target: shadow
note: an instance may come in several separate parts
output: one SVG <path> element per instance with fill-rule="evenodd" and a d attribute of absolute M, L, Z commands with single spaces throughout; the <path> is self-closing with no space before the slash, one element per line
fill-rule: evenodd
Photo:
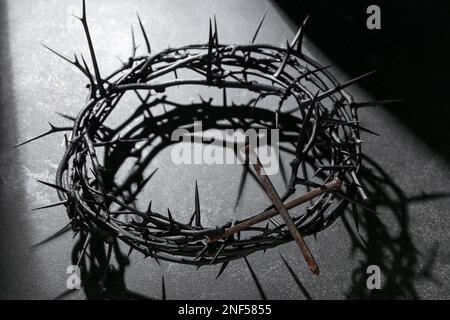
<path fill-rule="evenodd" d="M 313 300 L 312 296 L 303 284 L 296 273 L 284 257 L 280 254 L 280 257 L 283 263 L 289 272 L 292 278 L 296 284 L 299 289 L 307 300 Z"/>
<path fill-rule="evenodd" d="M 160 300 L 160 298 L 151 298 L 128 289 L 125 282 L 125 271 L 130 262 L 128 256 L 122 252 L 116 239 L 111 239 L 110 243 L 105 244 L 105 239 L 99 234 L 95 234 L 91 238 L 87 238 L 87 234 L 82 233 L 75 244 L 72 251 L 72 261 L 73 265 L 78 265 L 81 271 L 80 276 L 83 290 L 88 300 Z M 55 298 L 62 299 L 75 292 L 69 289 Z M 162 299 L 166 298 L 165 297 L 164 279 L 163 281 Z M 89 245 L 84 249 L 87 240 Z M 86 250 L 90 253 L 82 253 Z"/>
<path fill-rule="evenodd" d="M 257 276 L 247 258 L 244 257 L 244 260 L 253 280 L 255 284 L 259 294 L 261 298 L 261 300 L 267 300 L 267 297 L 261 284 Z"/>
<path fill-rule="evenodd" d="M 352 252 L 363 256 L 358 266 L 352 273 L 352 285 L 347 292 L 347 297 L 351 299 L 392 299 L 400 298 L 419 299 L 414 283 L 421 278 L 436 282 L 432 271 L 438 248 L 432 249 L 423 270 L 418 270 L 419 253 L 413 242 L 409 227 L 408 205 L 415 201 L 426 201 L 449 195 L 443 194 L 423 194 L 413 197 L 407 197 L 402 190 L 383 170 L 376 162 L 364 156 L 359 175 L 371 202 L 367 207 L 371 210 L 380 211 L 384 214 L 378 215 L 356 206 L 353 202 L 340 206 L 335 216 L 341 216 L 345 227 L 352 240 Z M 163 96 L 142 104 L 127 118 L 114 128 L 104 126 L 101 130 L 101 135 L 105 141 L 114 141 L 114 137 L 120 132 L 120 141 L 110 142 L 104 145 L 103 161 L 105 170 L 102 176 L 105 189 L 128 205 L 135 206 L 136 200 L 155 173 L 146 174 L 146 169 L 159 152 L 168 146 L 178 142 L 171 140 L 171 135 L 174 130 L 181 127 L 193 131 L 193 121 L 202 121 L 203 130 L 214 128 L 239 128 L 246 129 L 256 125 L 270 127 L 274 125 L 274 112 L 262 107 L 251 107 L 252 103 L 224 107 L 220 105 L 213 105 L 210 100 L 198 103 L 184 104 L 168 100 Z M 80 233 L 72 253 L 72 263 L 80 266 L 83 289 L 88 299 L 152 299 L 128 289 L 125 282 L 125 272 L 129 262 L 128 257 L 121 251 L 116 239 L 110 239 L 99 229 L 89 240 L 86 233 Z M 295 135 L 300 128 L 301 121 L 290 113 L 281 113 L 279 117 L 280 137 L 280 144 L 296 144 Z M 373 264 L 380 266 L 383 274 L 383 290 L 368 290 L 366 284 L 366 268 Z M 306 299 L 313 299 L 311 295 L 285 259 L 281 258 L 290 275 Z M 265 292 L 249 262 L 245 261 L 262 299 L 266 298 Z M 126 170 L 127 174 L 118 181 L 116 175 L 125 162 L 131 158 L 135 161 Z M 165 113 L 153 115 L 153 109 L 164 105 Z M 126 222 L 138 224 L 136 217 L 128 217 Z M 162 298 L 166 297 L 164 279 L 162 279 Z M 351 208 L 351 216 L 343 214 L 347 206 Z M 306 158 L 305 162 L 312 166 L 315 160 Z M 65 292 L 57 298 L 62 298 L 71 292 Z M 107 201 L 107 206 L 111 207 L 115 204 Z M 353 191 L 349 189 L 346 194 L 352 195 Z M 145 153 L 145 147 L 149 147 L 150 151 Z M 316 178 L 320 179 L 321 173 L 317 173 Z M 288 154 L 295 152 L 284 149 Z"/>
<path fill-rule="evenodd" d="M 364 88 L 377 98 L 401 98 L 405 102 L 401 104 L 391 105 L 385 108 L 436 152 L 443 156 L 446 160 L 450 161 L 450 132 L 447 128 L 450 117 L 450 109 L 447 89 L 447 85 L 450 81 L 450 25 L 447 20 L 450 15 L 450 3 L 446 1 L 394 1 L 382 0 L 370 1 L 364 0 L 352 1 L 300 0 L 296 1 L 282 0 L 273 0 L 276 5 L 298 25 L 310 13 L 306 31 L 307 37 L 326 55 L 344 71 L 351 76 L 361 74 L 370 70 L 377 70 L 377 74 L 369 79 L 365 80 Z M 366 26 L 366 7 L 375 3 L 381 7 L 381 30 L 369 30 Z"/>
<path fill-rule="evenodd" d="M 375 161 L 365 157 L 359 175 L 371 202 L 368 207 L 381 213 L 375 214 L 363 209 L 352 208 L 351 215 L 341 215 L 345 227 L 352 241 L 352 252 L 359 260 L 359 266 L 352 271 L 352 285 L 347 291 L 346 296 L 350 299 L 420 299 L 415 285 L 417 280 L 424 279 L 435 283 L 439 283 L 433 275 L 433 269 L 437 253 L 436 245 L 430 248 L 428 257 L 423 257 L 414 244 L 410 230 L 410 218 L 408 208 L 410 204 L 420 201 L 427 201 L 442 197 L 448 197 L 448 194 L 421 194 L 417 196 L 407 197 L 400 187 L 393 181 Z M 366 283 L 368 276 L 366 268 L 371 265 L 380 266 L 382 279 L 381 290 L 369 290 Z M 421 258 L 426 261 L 420 270 L 418 263 Z M 352 227 L 352 223 L 348 220 L 354 220 L 356 227 Z"/>
<path fill-rule="evenodd" d="M 21 179 L 22 173 L 18 151 L 12 148 L 17 138 L 17 124 L 16 104 L 13 87 L 14 76 L 11 55 L 7 5 L 3 0 L 0 4 L 0 56 L 0 110 L 0 130 L 1 134 L 0 143 L 0 226 L 2 230 L 0 237 L 0 251 L 1 255 L 0 262 L 0 299 L 13 299 L 24 298 L 26 292 L 31 292 L 30 283 L 26 280 L 30 275 L 26 254 L 27 228 L 21 214 L 26 211 L 26 202 L 23 197 L 24 191 Z"/>

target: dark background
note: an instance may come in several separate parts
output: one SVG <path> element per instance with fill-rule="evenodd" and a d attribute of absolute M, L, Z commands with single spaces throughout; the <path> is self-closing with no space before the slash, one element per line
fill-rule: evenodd
<path fill-rule="evenodd" d="M 450 132 L 449 128 L 450 114 L 449 96 L 450 70 L 450 1 L 345 1 L 301 0 L 296 1 L 276 0 L 281 9 L 294 21 L 301 22 L 309 12 L 310 16 L 306 31 L 307 36 L 341 68 L 354 77 L 374 69 L 379 73 L 365 82 L 365 89 L 378 98 L 402 98 L 405 102 L 400 106 L 386 108 L 437 152 L 450 160 Z M 377 4 L 381 10 L 381 30 L 370 30 L 365 28 L 367 16 L 366 9 L 371 4 Z"/>

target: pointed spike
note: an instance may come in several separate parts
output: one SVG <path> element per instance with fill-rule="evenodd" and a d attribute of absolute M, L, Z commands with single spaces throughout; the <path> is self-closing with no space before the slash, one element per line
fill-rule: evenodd
<path fill-rule="evenodd" d="M 209 84 L 211 81 L 212 63 L 213 57 L 212 53 L 213 47 L 213 42 L 212 27 L 212 23 L 210 18 L 209 21 L 209 28 L 208 45 L 207 64 L 207 70 L 206 77 Z"/>
<path fill-rule="evenodd" d="M 269 232 L 269 223 L 267 222 L 264 229 L 263 233 L 263 237 L 267 237 Z"/>
<path fill-rule="evenodd" d="M 148 54 L 151 55 L 151 48 L 150 43 L 148 37 L 141 20 L 139 15 L 140 14 L 136 13 L 140 27 L 142 34 L 143 35 L 147 50 Z"/>
<path fill-rule="evenodd" d="M 54 112 L 61 117 L 71 121 L 75 121 L 76 120 L 75 117 L 71 116 L 68 115 L 60 112 Z"/>
<path fill-rule="evenodd" d="M 208 248 L 208 244 L 205 244 L 201 251 L 195 256 L 194 261 L 197 260 L 202 257 L 205 252 L 206 252 Z"/>
<path fill-rule="evenodd" d="M 36 181 L 47 186 L 55 189 L 59 191 L 63 192 L 67 194 L 69 194 L 69 191 L 55 184 L 47 182 L 37 179 Z"/>
<path fill-rule="evenodd" d="M 297 32 L 292 41 L 290 46 L 294 49 L 297 44 L 297 48 L 295 50 L 299 53 L 301 53 L 302 44 L 304 35 L 304 32 L 305 26 L 310 16 L 309 14 L 308 14 L 305 19 L 304 19 Z"/>
<path fill-rule="evenodd" d="M 226 87 L 223 87 L 222 91 L 223 93 L 223 107 L 227 107 L 227 94 Z"/>
<path fill-rule="evenodd" d="M 35 211 L 45 209 L 54 207 L 64 205 L 65 205 L 69 202 L 67 200 L 63 200 L 65 201 L 62 201 L 48 205 L 43 206 L 31 209 L 31 211 Z"/>
<path fill-rule="evenodd" d="M 286 53 L 281 64 L 278 69 L 274 75 L 275 78 L 278 78 L 281 74 L 283 72 L 288 60 L 289 60 L 291 52 L 291 47 L 287 41 L 286 43 Z"/>
<path fill-rule="evenodd" d="M 82 16 L 81 20 L 84 30 L 89 49 L 90 54 L 94 70 L 96 81 L 97 84 L 99 89 L 102 94 L 104 93 L 103 83 L 103 79 L 101 77 L 96 57 L 94 48 L 89 29 L 87 21 L 85 0 L 83 0 L 82 11 Z"/>
<path fill-rule="evenodd" d="M 152 200 L 150 200 L 149 205 L 148 205 L 146 213 L 152 213 L 152 209 L 151 211 L 152 207 Z"/>
<path fill-rule="evenodd" d="M 317 91 L 313 98 L 310 102 L 309 107 L 304 119 L 303 119 L 301 128 L 297 140 L 297 146 L 298 150 L 296 156 L 297 154 L 297 159 L 299 159 L 303 148 L 298 147 L 303 145 L 304 134 L 306 133 L 306 132 L 310 118 L 312 117 L 313 111 L 320 91 Z"/>
<path fill-rule="evenodd" d="M 170 229 L 173 230 L 174 228 L 174 221 L 170 210 L 169 208 L 167 209 L 168 213 L 168 217 L 170 224 Z"/>
<path fill-rule="evenodd" d="M 72 220 L 62 228 L 55 233 L 43 240 L 31 246 L 32 249 L 36 248 L 53 240 L 64 234 L 70 230 L 71 230 L 71 226 Z"/>
<path fill-rule="evenodd" d="M 188 225 L 191 226 L 192 226 L 193 223 L 196 216 L 196 214 L 195 209 L 189 220 Z"/>
<path fill-rule="evenodd" d="M 200 202 L 199 198 L 198 185 L 196 180 L 195 189 L 195 226 L 197 227 L 201 227 L 201 219 Z"/>
<path fill-rule="evenodd" d="M 80 19 L 86 19 L 86 5 L 85 0 L 82 0 L 82 18 Z"/>
<path fill-rule="evenodd" d="M 379 213 L 365 205 L 355 200 L 344 195 L 340 192 L 333 190 L 329 190 L 329 192 L 333 193 L 333 194 L 358 206 L 374 214 L 379 215 Z"/>
<path fill-rule="evenodd" d="M 129 249 L 127 256 L 127 258 L 130 258 L 132 251 L 133 253 L 134 248 L 130 246 Z"/>
<path fill-rule="evenodd" d="M 318 98 L 319 101 L 351 85 L 356 82 L 369 76 L 375 73 L 377 71 L 373 71 L 366 73 L 348 81 L 333 88 L 329 89 L 329 90 L 322 93 Z"/>
<path fill-rule="evenodd" d="M 138 188 L 142 188 L 148 183 L 158 170 L 158 168 L 155 168 L 154 172 L 153 170 L 152 172 L 146 179 L 142 180 L 138 183 Z M 117 138 L 120 139 L 120 137 Z M 118 141 L 120 141 L 119 139 Z"/>
<path fill-rule="evenodd" d="M 227 261 L 222 264 L 220 269 L 216 277 L 217 280 L 222 274 L 225 270 L 229 264 L 229 261 Z"/>
<path fill-rule="evenodd" d="M 387 100 L 383 100 L 368 102 L 361 102 L 357 103 L 355 102 L 350 105 L 357 108 L 365 107 L 369 107 L 388 104 L 395 103 L 399 103 L 404 101 L 401 99 L 385 99 Z"/>
<path fill-rule="evenodd" d="M 81 58 L 84 65 L 85 71 L 86 69 L 86 74 L 90 82 L 91 88 L 93 93 L 95 90 L 95 83 L 93 77 L 85 60 L 83 54 L 81 54 Z"/>
<path fill-rule="evenodd" d="M 281 110 L 282 103 L 286 100 L 293 86 L 295 85 L 301 80 L 309 76 L 327 69 L 333 66 L 334 65 L 327 65 L 322 67 L 307 71 L 296 78 L 288 87 L 285 91 L 279 102 L 278 107 L 279 110 Z M 291 111 L 288 111 L 288 113 L 294 112 L 299 110 L 296 108 Z"/>
<path fill-rule="evenodd" d="M 153 258 L 159 266 L 161 266 L 161 262 L 160 261 L 156 255 L 153 255 Z"/>
<path fill-rule="evenodd" d="M 214 263 L 219 255 L 221 254 L 222 250 L 226 247 L 226 243 L 223 243 L 219 248 L 215 255 L 214 256 L 210 263 L 210 265 L 214 264 Z"/>
<path fill-rule="evenodd" d="M 51 130 L 50 130 L 46 132 L 37 136 L 27 140 L 14 146 L 14 148 L 16 148 L 22 146 L 31 142 L 37 140 L 50 134 L 54 132 Z"/>
<path fill-rule="evenodd" d="M 75 65 L 75 62 L 70 59 L 62 54 L 53 49 L 49 47 L 43 43 L 41 43 L 42 46 L 48 50 L 62 59 L 67 62 L 73 65 Z"/>
<path fill-rule="evenodd" d="M 264 21 L 268 13 L 268 10 L 266 10 L 263 15 L 260 19 L 260 20 L 251 41 L 251 43 L 252 45 L 255 41 L 257 36 Z"/>
<path fill-rule="evenodd" d="M 69 147 L 69 143 L 68 139 L 67 134 L 64 134 L 64 139 L 65 149 L 67 150 Z"/>

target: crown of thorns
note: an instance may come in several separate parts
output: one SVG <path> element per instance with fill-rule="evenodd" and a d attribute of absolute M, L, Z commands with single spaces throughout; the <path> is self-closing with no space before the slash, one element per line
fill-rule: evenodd
<path fill-rule="evenodd" d="M 357 111 L 359 107 L 383 103 L 379 102 L 356 103 L 344 88 L 371 74 L 366 74 L 344 83 L 339 83 L 331 74 L 328 66 L 321 65 L 301 51 L 306 18 L 291 42 L 287 42 L 285 47 L 254 43 L 266 15 L 262 17 L 250 42 L 246 44 L 232 45 L 220 43 L 216 21 L 209 19 L 209 38 L 206 44 L 193 44 L 152 53 L 149 39 L 138 15 L 138 20 L 147 52 L 138 56 L 133 30 L 131 55 L 126 63 L 108 76 L 101 75 L 98 65 L 86 18 L 86 8 L 83 0 L 81 20 L 89 48 L 92 70 L 82 55 L 70 59 L 49 48 L 53 52 L 80 70 L 89 80 L 89 98 L 69 127 L 58 127 L 51 124 L 50 130 L 22 144 L 56 132 L 71 131 L 70 137 L 66 137 L 66 149 L 57 170 L 55 183 L 41 182 L 57 190 L 60 201 L 37 209 L 65 205 L 72 230 L 87 232 L 83 255 L 91 236 L 102 237 L 107 244 L 115 237 L 146 256 L 174 262 L 197 265 L 223 263 L 221 274 L 230 260 L 242 258 L 254 252 L 271 248 L 295 239 L 313 272 L 318 273 L 318 268 L 302 237 L 320 232 L 332 224 L 350 202 L 354 206 L 364 206 L 365 194 L 357 175 L 361 160 L 360 130 L 371 132 L 358 124 Z M 123 130 L 108 131 L 103 123 L 126 94 L 136 94 L 142 103 L 172 87 L 189 85 L 222 88 L 225 97 L 228 88 L 253 91 L 257 96 L 247 108 L 254 110 L 258 102 L 269 96 L 275 96 L 279 102 L 273 109 L 275 127 L 283 128 L 282 117 L 294 117 L 282 108 L 289 97 L 294 99 L 299 117 L 295 117 L 297 129 L 291 143 L 293 147 L 290 176 L 285 192 L 280 196 L 275 191 L 258 160 L 254 161 L 252 172 L 259 180 L 273 202 L 273 206 L 244 220 L 231 222 L 221 226 L 207 227 L 202 225 L 199 191 L 195 184 L 195 209 L 190 221 L 177 221 L 168 208 L 167 214 L 155 212 L 149 204 L 147 211 L 140 210 L 113 192 L 105 184 L 105 174 L 110 169 L 101 163 L 98 148 L 113 149 L 123 144 L 134 145 L 141 141 L 131 134 L 124 138 L 121 134 Z M 297 216 L 291 216 L 287 210 L 309 201 L 310 205 Z M 158 126 L 158 119 L 151 115 L 152 121 L 144 114 L 143 127 Z M 299 185 L 306 186 L 308 193 L 291 199 Z M 306 161 L 316 170 L 314 179 L 307 176 Z M 282 215 L 285 223 L 278 223 L 271 218 L 278 214 Z M 179 77 L 180 72 L 190 70 L 188 78 Z M 111 204 L 119 206 L 120 210 L 111 211 Z M 247 155 L 252 157 L 251 150 L 247 148 Z"/>

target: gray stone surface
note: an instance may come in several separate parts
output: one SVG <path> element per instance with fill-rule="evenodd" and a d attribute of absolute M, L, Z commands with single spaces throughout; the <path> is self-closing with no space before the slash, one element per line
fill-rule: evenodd
<path fill-rule="evenodd" d="M 377 202 L 378 218 L 362 212 L 361 232 L 366 244 L 354 237 L 355 231 L 350 214 L 314 238 L 307 239 L 321 267 L 321 277 L 311 275 L 293 243 L 248 257 L 268 299 L 305 299 L 278 256 L 280 252 L 286 258 L 313 299 L 378 298 L 450 298 L 449 198 L 422 200 L 423 193 L 449 192 L 450 165 L 382 108 L 361 110 L 361 124 L 381 134 L 379 138 L 363 134 L 365 153 L 382 169 L 367 177 L 381 189 L 372 192 Z M 64 53 L 83 52 L 87 57 L 87 48 L 81 27 L 69 14 L 80 6 L 79 1 L 54 1 L 7 1 L 1 7 L 1 83 L 0 198 L 1 298 L 51 299 L 64 292 L 73 241 L 70 233 L 36 249 L 31 246 L 66 224 L 68 220 L 61 208 L 31 213 L 31 208 L 47 204 L 58 199 L 53 191 L 36 183 L 35 179 L 52 181 L 63 147 L 62 135 L 56 135 L 15 150 L 13 145 L 47 129 L 47 121 L 62 123 L 55 111 L 75 114 L 85 99 L 85 81 L 79 73 L 45 50 L 38 42 L 44 43 Z M 259 41 L 283 44 L 295 34 L 295 27 L 273 3 L 266 1 L 196 1 L 195 5 L 187 1 L 137 1 L 88 1 L 88 17 L 102 72 L 106 73 L 118 65 L 117 55 L 126 59 L 130 49 L 130 24 L 137 26 L 135 13 L 139 12 L 151 39 L 153 50 L 159 50 L 171 46 L 207 41 L 208 18 L 217 15 L 221 42 L 249 42 L 262 13 L 267 9 L 269 14 L 260 34 Z M 259 294 L 244 261 L 234 261 L 219 279 L 215 280 L 219 266 L 196 268 L 163 262 L 161 266 L 134 253 L 130 267 L 126 269 L 125 280 L 128 289 L 155 298 L 161 298 L 161 275 L 165 277 L 167 299 L 260 299 Z M 211 221 L 235 214 L 232 210 L 240 174 L 235 168 L 205 167 L 185 167 L 172 172 L 166 151 L 156 159 L 155 166 L 160 168 L 153 182 L 164 187 L 149 189 L 155 207 L 163 212 L 168 206 L 175 212 L 186 212 L 187 217 L 193 207 L 193 181 L 198 178 L 202 205 Z M 382 270 L 383 289 L 374 293 L 365 289 L 365 270 L 369 264 L 379 264 Z M 248 184 L 239 212 L 255 212 L 268 203 L 264 195 L 258 192 L 252 193 Z M 320 53 L 308 39 L 306 51 L 324 63 L 330 62 L 326 53 Z M 370 99 L 362 87 L 354 86 L 351 91 L 359 100 Z M 83 290 L 68 297 L 84 299 Z M 346 75 L 334 69 L 341 80 L 349 79 Z"/>

